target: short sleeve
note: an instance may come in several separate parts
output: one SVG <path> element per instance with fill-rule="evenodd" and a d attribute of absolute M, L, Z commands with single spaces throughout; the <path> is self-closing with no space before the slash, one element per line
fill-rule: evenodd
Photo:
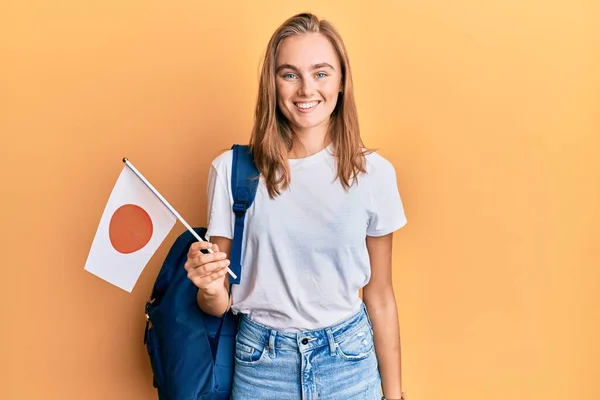
<path fill-rule="evenodd" d="M 212 236 L 226 237 L 232 239 L 233 235 L 232 220 L 232 211 L 229 188 L 227 181 L 227 171 L 223 168 L 221 168 L 213 163 L 210 168 L 209 172 L 207 190 L 207 198 L 208 202 L 207 217 L 208 223 L 206 236 L 209 241 Z"/>
<path fill-rule="evenodd" d="M 367 230 L 367 235 L 375 237 L 382 236 L 393 232 L 401 228 L 407 223 L 403 203 L 401 199 L 398 187 L 395 169 L 391 163 L 381 158 L 377 165 L 373 168 L 370 195 L 369 220 Z"/>

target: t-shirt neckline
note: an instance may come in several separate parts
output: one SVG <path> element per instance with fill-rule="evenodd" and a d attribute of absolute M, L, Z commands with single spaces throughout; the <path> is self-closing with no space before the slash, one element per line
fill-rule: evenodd
<path fill-rule="evenodd" d="M 309 156 L 301 158 L 288 158 L 288 161 L 291 167 L 299 164 L 305 164 L 314 162 L 323 156 L 328 152 L 330 152 L 332 148 L 332 144 L 329 144 L 321 150 Z"/>

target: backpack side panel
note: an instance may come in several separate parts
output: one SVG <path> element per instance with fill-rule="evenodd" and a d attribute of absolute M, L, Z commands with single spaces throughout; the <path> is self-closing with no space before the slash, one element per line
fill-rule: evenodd
<path fill-rule="evenodd" d="M 146 346 L 149 353 L 157 387 L 166 399 L 179 400 L 196 400 L 199 395 L 209 394 L 215 392 L 214 361 L 210 340 L 214 337 L 222 319 L 204 313 L 197 305 L 197 288 L 188 278 L 184 267 L 189 247 L 196 239 L 188 232 L 184 232 L 176 241 L 168 255 L 162 268 L 153 291 L 156 296 L 147 306 L 147 314 L 151 325 L 148 329 Z M 196 232 L 203 238 L 205 232 L 205 228 L 196 228 Z"/>
<path fill-rule="evenodd" d="M 189 247 L 197 239 L 187 231 L 180 235 L 172 246 L 155 281 L 150 300 L 146 305 L 147 324 L 145 334 L 145 342 L 154 375 L 154 385 L 157 389 L 159 400 L 229 400 L 234 366 L 235 341 L 239 318 L 230 311 L 222 317 L 214 317 L 203 312 L 197 304 L 197 288 L 189 279 L 184 267 Z M 233 170 L 231 184 L 234 201 L 233 209 L 236 218 L 230 258 L 231 262 L 230 268 L 237 274 L 237 279 L 230 278 L 230 284 L 239 284 L 241 272 L 241 249 L 246 211 L 254 202 L 259 173 L 254 164 L 249 146 L 233 145 Z M 205 238 L 206 228 L 193 228 L 200 237 Z"/>

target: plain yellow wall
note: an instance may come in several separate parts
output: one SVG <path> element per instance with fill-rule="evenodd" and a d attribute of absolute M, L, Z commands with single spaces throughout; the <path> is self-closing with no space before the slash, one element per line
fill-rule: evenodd
<path fill-rule="evenodd" d="M 155 398 L 147 356 L 142 344 L 143 306 L 169 245 L 184 228 L 178 223 L 145 270 L 131 295 L 82 270 L 107 197 L 127 156 L 193 226 L 205 224 L 207 166 L 215 155 L 235 142 L 246 143 L 251 125 L 260 58 L 271 33 L 284 19 L 299 11 L 312 11 L 331 20 L 343 34 L 351 57 L 364 140 L 394 163 L 410 224 L 395 236 L 394 277 L 401 321 L 405 389 L 413 400 L 599 400 L 600 318 L 600 82 L 598 5 L 597 1 L 477 1 L 234 1 L 230 2 L 107 0 L 101 2 L 4 0 L 0 9 L 0 87 L 2 266 L 0 301 L 1 398 L 5 399 L 138 400 Z"/>

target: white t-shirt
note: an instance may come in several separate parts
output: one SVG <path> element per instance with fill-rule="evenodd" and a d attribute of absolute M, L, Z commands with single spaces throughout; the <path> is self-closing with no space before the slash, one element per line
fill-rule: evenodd
<path fill-rule="evenodd" d="M 336 176 L 335 159 L 329 146 L 318 153 L 302 159 L 290 159 L 291 183 L 289 188 L 274 199 L 270 199 L 263 180 L 259 183 L 254 203 L 247 211 L 243 238 L 241 283 L 232 287 L 232 312 L 247 314 L 252 320 L 281 331 L 293 331 L 319 329 L 332 325 L 359 311 L 361 304 L 358 290 L 368 284 L 371 274 L 369 257 L 366 246 L 366 236 L 383 236 L 396 230 L 407 224 L 393 165 L 375 152 L 367 156 L 367 174 L 359 175 L 358 180 L 347 193 Z M 232 151 L 228 150 L 216 158 L 211 164 L 208 187 L 208 228 L 207 237 L 218 236 L 233 238 L 235 216 L 232 210 L 233 199 L 231 189 Z"/>

